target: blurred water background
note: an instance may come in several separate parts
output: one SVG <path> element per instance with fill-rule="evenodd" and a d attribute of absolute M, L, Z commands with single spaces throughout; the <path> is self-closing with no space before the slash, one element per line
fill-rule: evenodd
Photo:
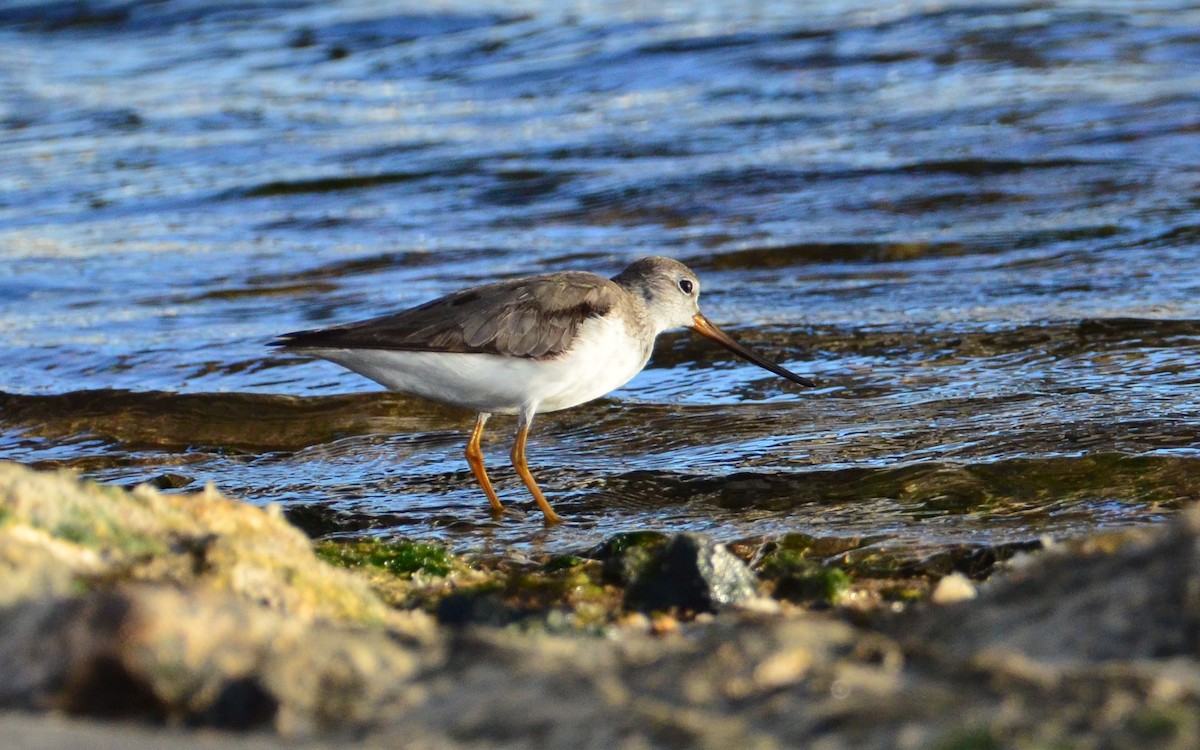
<path fill-rule="evenodd" d="M 201 0 L 17 2 L 0 5 L 0 457 L 44 468 L 69 466 L 106 483 L 194 490 L 208 482 L 257 504 L 278 503 L 317 530 L 405 534 L 467 548 L 587 545 L 623 529 L 699 530 L 727 540 L 800 533 L 925 555 L 948 549 L 987 549 L 1158 521 L 1198 493 L 1200 407 L 1200 5 L 1181 2 L 548 2 L 402 2 Z M 529 450 L 534 473 L 569 524 L 546 531 L 506 460 L 512 420 L 494 419 L 484 448 L 502 498 L 522 512 L 493 521 L 461 455 L 472 416 L 393 394 L 333 365 L 284 356 L 264 346 L 277 333 L 380 315 L 480 281 L 567 268 L 611 274 L 646 254 L 671 254 L 702 274 L 706 314 L 746 343 L 822 385 L 804 392 L 686 333 L 664 336 L 648 370 L 606 400 L 538 418 Z"/>

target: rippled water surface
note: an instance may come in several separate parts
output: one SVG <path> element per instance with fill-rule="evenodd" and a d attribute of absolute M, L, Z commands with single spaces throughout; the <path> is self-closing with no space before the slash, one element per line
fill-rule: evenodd
<path fill-rule="evenodd" d="M 280 503 L 315 530 L 393 532 L 446 539 L 457 547 L 583 545 L 629 528 L 695 529 L 730 540 L 798 532 L 916 550 L 1022 543 L 1159 520 L 1198 493 L 1200 470 L 1200 7 L 1184 2 L 675 3 L 589 2 L 421 3 L 209 0 L 18 2 L 0 8 L 0 457 L 43 467 L 70 466 L 105 482 L 194 490 L 207 482 L 256 503 Z M 512 420 L 493 419 L 484 449 L 502 497 L 520 512 L 493 521 L 461 455 L 472 415 L 392 394 L 333 365 L 290 357 L 264 346 L 277 333 L 380 315 L 480 281 L 568 268 L 611 274 L 643 254 L 674 255 L 702 274 L 706 314 L 761 352 L 821 382 L 804 392 L 686 333 L 665 335 L 648 370 L 605 400 L 538 418 L 529 451 L 535 474 L 569 524 L 547 531 L 506 461 Z"/>

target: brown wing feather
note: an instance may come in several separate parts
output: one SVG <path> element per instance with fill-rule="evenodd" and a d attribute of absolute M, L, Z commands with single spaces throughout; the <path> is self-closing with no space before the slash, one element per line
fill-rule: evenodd
<path fill-rule="evenodd" d="M 617 305 L 622 291 L 615 283 L 594 274 L 569 272 L 489 284 L 460 291 L 395 314 L 336 327 L 285 334 L 272 344 L 293 349 L 335 348 L 484 353 L 531 358 L 554 357 L 567 350 L 584 320 L 605 314 Z"/>

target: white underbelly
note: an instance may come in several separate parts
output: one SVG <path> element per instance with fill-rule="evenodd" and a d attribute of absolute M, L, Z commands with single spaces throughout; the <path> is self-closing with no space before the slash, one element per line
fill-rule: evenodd
<path fill-rule="evenodd" d="M 337 363 L 393 390 L 480 412 L 515 414 L 532 405 L 538 411 L 556 411 L 593 400 L 626 383 L 643 368 L 648 359 L 652 342 L 644 344 L 631 339 L 620 321 L 601 318 L 589 321 L 581 327 L 575 343 L 567 353 L 557 358 L 537 360 L 488 354 L 336 349 L 308 349 L 304 353 Z"/>

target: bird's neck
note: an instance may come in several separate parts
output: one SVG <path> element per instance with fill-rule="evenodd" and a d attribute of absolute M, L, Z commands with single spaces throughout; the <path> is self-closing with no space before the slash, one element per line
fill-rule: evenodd
<path fill-rule="evenodd" d="M 654 305 L 650 304 L 644 296 L 634 290 L 633 295 L 635 301 L 636 319 L 643 335 L 652 340 L 663 332 L 678 326 L 667 317 L 655 312 L 658 308 Z"/>

